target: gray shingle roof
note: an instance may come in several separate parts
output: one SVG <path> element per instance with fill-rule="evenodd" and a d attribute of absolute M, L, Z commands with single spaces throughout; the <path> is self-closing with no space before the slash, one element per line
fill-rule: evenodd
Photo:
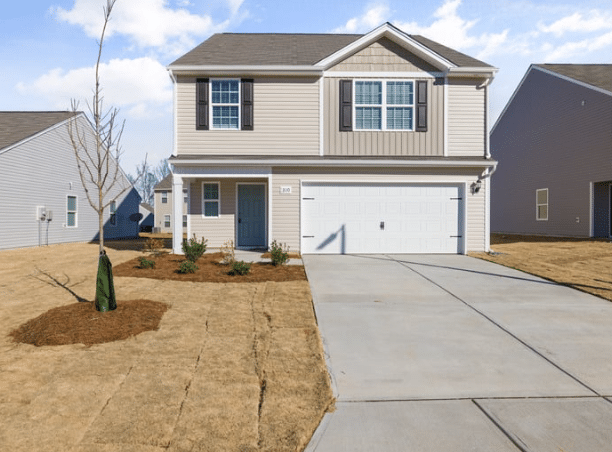
<path fill-rule="evenodd" d="M 584 83 L 612 92 L 612 64 L 538 64 L 534 66 L 549 70 Z"/>
<path fill-rule="evenodd" d="M 214 35 L 183 56 L 173 62 L 170 66 L 179 65 L 210 65 L 214 66 L 233 65 L 268 65 L 311 66 L 347 46 L 363 36 L 355 34 L 295 34 L 249 33 L 240 34 L 230 33 L 223 33 Z M 439 55 L 460 67 L 491 67 L 490 65 L 419 35 L 407 35 Z"/>
<path fill-rule="evenodd" d="M 54 125 L 64 121 L 75 115 L 73 112 L 38 112 L 33 111 L 29 112 L 0 112 L 0 150 L 12 145 L 45 130 Z"/>
<path fill-rule="evenodd" d="M 163 190 L 172 190 L 172 174 L 168 174 L 165 178 L 160 181 L 154 188 L 154 191 Z"/>

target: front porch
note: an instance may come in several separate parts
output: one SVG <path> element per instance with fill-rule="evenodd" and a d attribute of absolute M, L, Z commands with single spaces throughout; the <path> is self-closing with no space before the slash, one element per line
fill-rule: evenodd
<path fill-rule="evenodd" d="M 254 176 L 248 177 L 230 177 L 218 174 L 204 177 L 184 177 L 178 174 L 173 174 L 173 210 L 182 205 L 183 188 L 187 189 L 189 199 L 187 213 L 187 237 L 207 238 L 209 248 L 220 248 L 231 240 L 237 250 L 264 249 L 269 248 L 270 236 L 269 177 Z M 182 231 L 173 231 L 173 253 L 182 255 L 181 242 Z"/>

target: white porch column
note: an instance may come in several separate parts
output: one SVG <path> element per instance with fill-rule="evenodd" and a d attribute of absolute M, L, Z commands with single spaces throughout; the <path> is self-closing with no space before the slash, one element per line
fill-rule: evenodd
<path fill-rule="evenodd" d="M 183 234 L 182 220 L 183 218 L 183 181 L 181 176 L 173 173 L 172 178 L 172 219 L 173 247 L 173 254 L 183 254 L 182 248 Z"/>

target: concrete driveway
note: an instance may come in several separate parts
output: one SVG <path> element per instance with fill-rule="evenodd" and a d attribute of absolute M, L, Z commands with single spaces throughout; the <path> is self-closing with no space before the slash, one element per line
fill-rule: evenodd
<path fill-rule="evenodd" d="M 515 270 L 484 261 L 460 255 L 306 255 L 303 259 L 309 279 L 337 400 L 335 413 L 327 414 L 306 450 L 311 452 L 352 451 L 542 451 L 561 452 L 612 451 L 612 303 Z"/>

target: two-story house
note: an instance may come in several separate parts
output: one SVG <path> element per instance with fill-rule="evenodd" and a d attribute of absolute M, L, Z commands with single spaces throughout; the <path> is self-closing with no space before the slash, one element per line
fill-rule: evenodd
<path fill-rule="evenodd" d="M 488 148 L 488 89 L 496 68 L 420 36 L 409 35 L 387 23 L 366 34 L 216 34 L 168 66 L 174 85 L 174 152 L 170 160 L 173 170 L 174 218 L 181 218 L 183 188 L 187 186 L 190 194 L 187 218 L 189 234 L 208 238 L 209 247 L 218 247 L 231 238 L 239 248 L 266 248 L 274 240 L 288 244 L 292 250 L 304 253 L 462 253 L 489 249 L 489 176 L 495 167 Z M 182 233 L 179 222 L 174 222 L 173 252 L 180 253 Z"/>

